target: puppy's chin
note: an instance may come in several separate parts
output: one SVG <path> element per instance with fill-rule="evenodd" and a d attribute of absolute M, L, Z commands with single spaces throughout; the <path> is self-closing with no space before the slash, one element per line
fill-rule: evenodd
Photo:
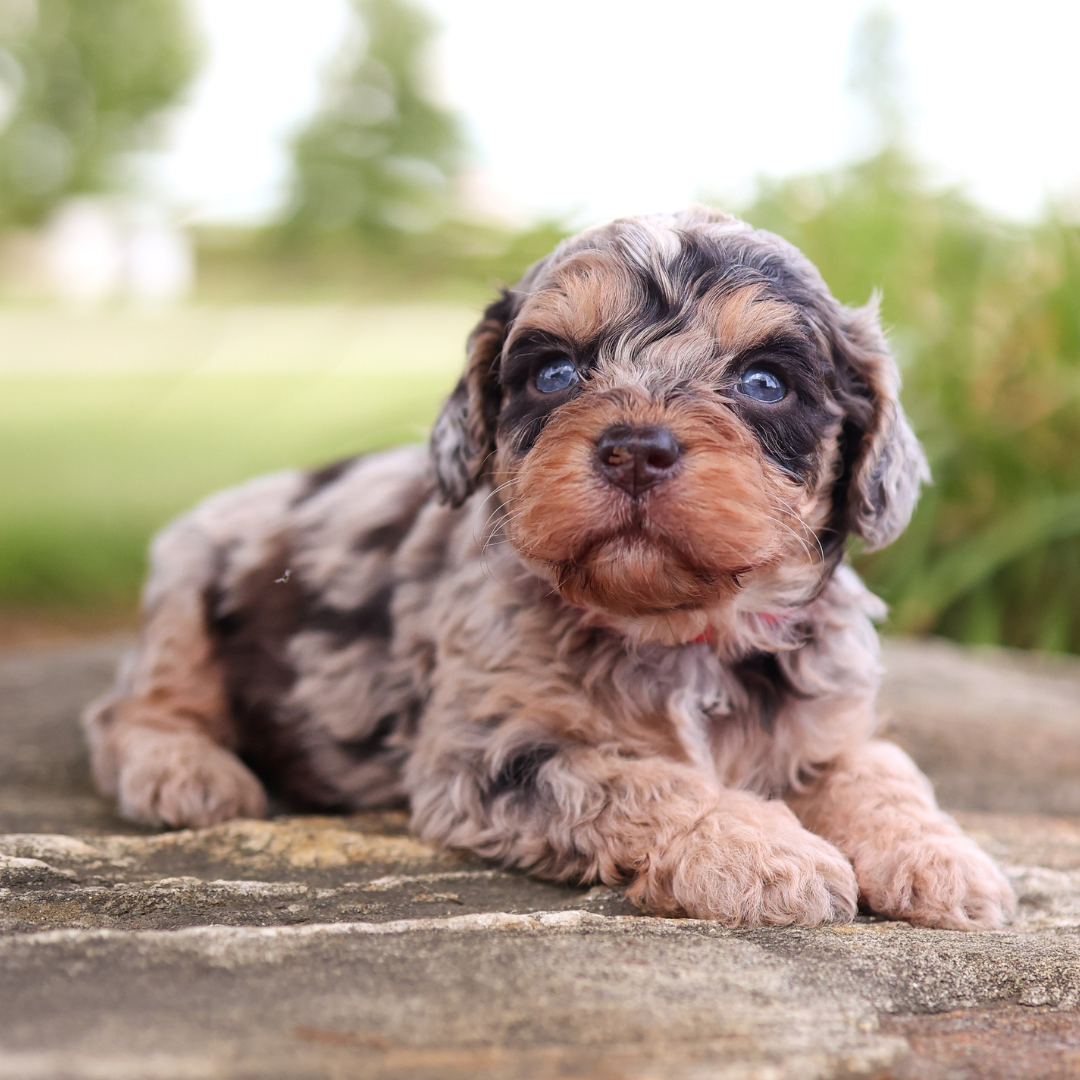
<path fill-rule="evenodd" d="M 635 618 L 695 611 L 714 607 L 733 595 L 738 587 L 736 576 L 726 573 L 710 573 L 690 566 L 677 553 L 649 538 L 639 535 L 615 535 L 596 543 L 581 557 L 554 564 L 551 571 L 561 596 L 570 603 L 617 616 Z"/>

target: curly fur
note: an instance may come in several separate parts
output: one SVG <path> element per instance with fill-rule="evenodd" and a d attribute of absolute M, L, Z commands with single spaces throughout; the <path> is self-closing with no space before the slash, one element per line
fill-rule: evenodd
<path fill-rule="evenodd" d="M 743 925 L 809 925 L 851 918 L 858 903 L 883 915 L 954 929 L 999 925 L 1013 897 L 997 869 L 936 805 L 928 783 L 898 749 L 874 740 L 878 604 L 842 559 L 849 533 L 876 548 L 905 527 L 927 468 L 897 400 L 897 376 L 872 307 L 844 309 L 801 255 L 778 238 L 700 207 L 675 216 L 622 220 L 567 240 L 489 308 L 469 342 L 466 370 L 435 424 L 430 444 L 342 462 L 314 473 L 284 472 L 212 498 L 164 531 L 154 544 L 143 634 L 114 691 L 85 714 L 97 782 L 131 819 L 180 827 L 266 813 L 266 789 L 298 809 L 351 810 L 407 802 L 418 834 L 557 880 L 621 884 L 644 910 Z M 647 467 L 623 446 L 609 461 L 598 449 L 611 432 L 659 432 L 675 449 L 646 488 L 617 479 L 616 466 Z M 781 374 L 789 390 L 780 402 L 763 406 L 739 391 L 739 373 L 756 363 Z M 578 383 L 545 395 L 535 377 L 552 356 L 573 362 Z"/>

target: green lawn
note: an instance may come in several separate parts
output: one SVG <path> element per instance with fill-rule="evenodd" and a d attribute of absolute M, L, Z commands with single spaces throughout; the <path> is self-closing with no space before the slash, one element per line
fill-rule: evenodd
<path fill-rule="evenodd" d="M 380 308 L 290 307 L 180 310 L 152 315 L 127 312 L 80 314 L 37 309 L 0 310 L 0 608 L 130 608 L 138 591 L 147 541 L 155 529 L 207 493 L 260 472 L 291 465 L 311 465 L 355 452 L 423 438 L 440 401 L 461 368 L 464 340 L 478 313 L 466 307 L 397 306 Z"/>

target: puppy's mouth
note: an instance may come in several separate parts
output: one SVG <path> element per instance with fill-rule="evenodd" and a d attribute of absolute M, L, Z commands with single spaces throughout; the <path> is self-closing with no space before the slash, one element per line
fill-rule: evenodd
<path fill-rule="evenodd" d="M 561 594 L 571 602 L 600 607 L 623 614 L 641 616 L 700 609 L 740 589 L 740 576 L 757 568 L 753 563 L 719 569 L 705 564 L 686 546 L 639 519 L 625 527 L 597 533 L 579 545 L 569 557 L 556 560 L 543 560 L 550 569 Z"/>
<path fill-rule="evenodd" d="M 735 578 L 755 568 L 751 564 L 719 570 L 705 566 L 685 545 L 638 520 L 628 526 L 598 533 L 585 541 L 569 557 L 550 563 L 555 568 L 565 568 L 569 571 L 579 567 L 586 567 L 606 550 L 624 557 L 632 557 L 635 549 L 654 549 L 670 560 L 679 568 L 700 578 L 703 584 L 710 585 L 722 578 Z"/>

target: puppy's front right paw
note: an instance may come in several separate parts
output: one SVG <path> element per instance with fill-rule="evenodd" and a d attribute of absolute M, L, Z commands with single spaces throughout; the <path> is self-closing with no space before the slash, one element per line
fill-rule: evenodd
<path fill-rule="evenodd" d="M 664 854 L 665 872 L 641 878 L 627 893 L 648 910 L 667 915 L 681 911 L 692 917 L 717 921 L 729 926 L 795 925 L 812 926 L 835 921 L 850 921 L 856 911 L 858 889 L 853 866 L 835 846 L 804 829 L 784 803 L 754 799 L 750 807 L 740 807 L 741 812 L 717 812 Z"/>
<path fill-rule="evenodd" d="M 916 925 L 966 931 L 999 928 L 1015 912 L 1016 900 L 1009 883 L 992 859 L 971 839 L 949 822 L 949 828 L 939 826 L 940 831 L 894 836 L 880 847 L 864 843 L 854 854 L 861 893 L 869 908 L 879 915 L 908 921 Z"/>
<path fill-rule="evenodd" d="M 202 827 L 239 817 L 265 817 L 267 810 L 266 796 L 259 781 L 236 756 L 205 737 L 194 733 L 148 730 L 128 734 L 118 780 L 119 805 L 122 816 L 136 822 L 177 827 Z"/>

